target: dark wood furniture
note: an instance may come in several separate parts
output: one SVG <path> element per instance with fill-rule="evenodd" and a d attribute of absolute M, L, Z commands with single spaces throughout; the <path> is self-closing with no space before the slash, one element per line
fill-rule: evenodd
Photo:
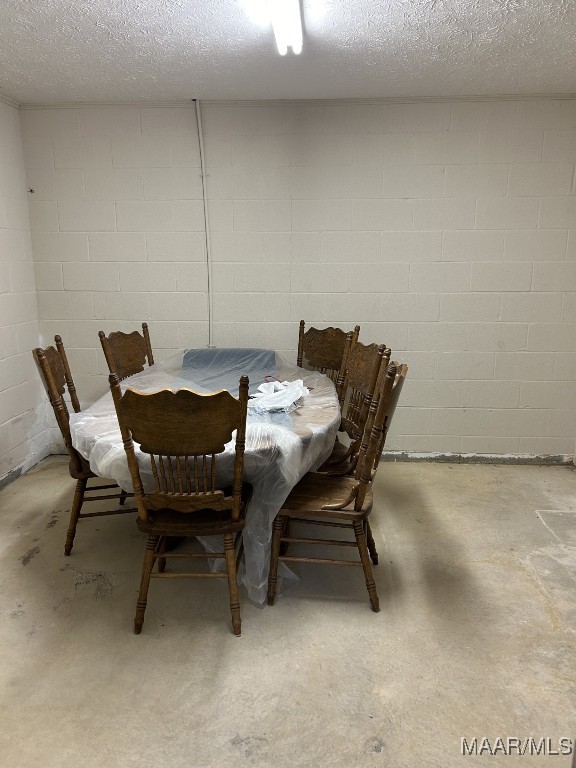
<path fill-rule="evenodd" d="M 360 325 L 355 326 L 349 339 L 347 332 L 337 328 L 331 327 L 324 329 L 317 329 L 313 327 L 305 331 L 305 321 L 301 319 L 299 327 L 299 336 L 297 358 L 297 367 L 303 367 L 305 362 L 307 367 L 317 370 L 329 376 L 336 386 L 338 391 L 339 386 L 338 377 L 345 363 L 345 359 L 351 345 L 357 341 L 360 330 Z"/>
<path fill-rule="evenodd" d="M 349 444 L 345 445 L 336 438 L 332 454 L 318 471 L 336 474 L 354 474 L 361 441 L 372 400 L 381 371 L 385 369 L 390 359 L 391 350 L 384 345 L 366 344 L 357 341 L 351 345 L 339 377 L 342 383 L 340 391 L 342 415 L 339 431 L 347 436 Z"/>
<path fill-rule="evenodd" d="M 382 444 L 377 451 L 375 461 L 375 468 L 380 461 L 384 445 L 384 440 L 390 428 L 396 408 L 408 371 L 408 365 L 395 362 L 397 372 L 395 378 L 389 400 L 385 423 L 385 429 L 383 435 Z"/>
<path fill-rule="evenodd" d="M 248 389 L 248 376 L 241 376 L 238 400 L 225 390 L 210 394 L 199 394 L 189 389 L 181 389 L 176 392 L 167 389 L 148 394 L 129 389 L 122 394 L 117 374 L 111 374 L 109 379 L 133 484 L 138 513 L 138 527 L 148 535 L 133 631 L 139 635 L 143 624 L 150 578 L 190 576 L 228 578 L 233 634 L 241 635 L 241 623 L 237 581 L 237 559 L 235 553 L 235 538 L 240 540 L 252 487 L 243 481 L 243 470 Z M 223 535 L 224 552 L 191 553 L 167 551 L 167 539 L 174 537 Z M 166 560 L 172 558 L 225 558 L 227 572 L 165 572 Z M 144 490 L 141 473 L 132 440 L 138 442 L 152 475 L 154 488 L 148 492 Z M 226 443 L 231 441 L 236 429 L 235 456 L 227 463 L 232 476 L 223 478 L 216 457 L 224 452 Z M 152 574 L 155 562 L 159 568 Z M 226 466 L 225 456 L 221 465 Z"/>
<path fill-rule="evenodd" d="M 119 331 L 113 332 L 106 336 L 103 331 L 98 332 L 110 373 L 116 373 L 120 380 L 144 370 L 146 362 L 150 367 L 154 362 L 147 323 L 142 323 L 142 335 L 137 331 L 126 333 Z"/>
<path fill-rule="evenodd" d="M 65 555 L 70 555 L 75 537 L 78 519 L 84 518 L 135 512 L 134 508 L 125 508 L 87 513 L 81 512 L 84 502 L 117 499 L 121 506 L 129 495 L 115 484 L 88 486 L 89 481 L 98 476 L 91 471 L 89 464 L 76 450 L 72 445 L 69 421 L 69 411 L 64 396 L 67 390 L 74 412 L 79 413 L 81 409 L 76 390 L 61 337 L 56 334 L 55 339 L 56 347 L 37 348 L 32 351 L 39 373 L 51 404 L 70 459 L 69 470 L 71 477 L 76 480 L 76 487 L 70 514 L 70 518 L 65 545 Z M 98 492 L 115 488 L 119 492 L 102 494 Z"/>
<path fill-rule="evenodd" d="M 267 598 L 269 606 L 274 603 L 276 593 L 278 561 L 299 562 L 362 567 L 372 610 L 378 612 L 379 601 L 370 563 L 369 549 L 376 549 L 369 533 L 368 518 L 373 506 L 372 482 L 375 475 L 376 453 L 383 443 L 386 413 L 396 373 L 396 367 L 392 364 L 380 378 L 377 395 L 372 399 L 354 477 L 312 473 L 307 474 L 295 487 L 288 497 L 274 522 Z M 357 547 L 360 560 L 281 555 L 281 544 L 322 546 Z M 286 520 L 322 527 L 333 527 L 353 530 L 354 540 L 301 537 L 287 534 Z"/>

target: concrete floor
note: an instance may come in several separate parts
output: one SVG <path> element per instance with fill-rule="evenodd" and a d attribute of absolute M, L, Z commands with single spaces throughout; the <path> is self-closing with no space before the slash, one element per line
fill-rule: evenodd
<path fill-rule="evenodd" d="M 375 570 L 382 612 L 371 613 L 360 569 L 301 566 L 301 580 L 269 608 L 242 602 L 243 633 L 240 639 L 230 634 L 226 582 L 195 580 L 153 582 L 142 636 L 131 631 L 144 542 L 131 516 L 81 521 L 71 558 L 63 557 L 63 547 L 73 486 L 64 460 L 53 457 L 0 492 L 0 713 L 0 764 L 12 768 L 128 768 L 218 768 L 273 765 L 277 768 L 384 766 L 391 768 L 471 766 L 570 766 L 571 756 L 461 756 L 461 738 L 551 737 L 553 747 L 560 737 L 576 737 L 576 475 L 575 468 L 397 463 L 381 465 L 372 524 L 381 562 Z"/>

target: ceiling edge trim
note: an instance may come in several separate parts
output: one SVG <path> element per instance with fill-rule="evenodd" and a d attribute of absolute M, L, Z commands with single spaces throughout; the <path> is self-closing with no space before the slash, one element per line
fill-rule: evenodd
<path fill-rule="evenodd" d="M 452 96 L 438 97 L 392 97 L 349 99 L 324 99 L 246 100 L 198 99 L 204 104 L 210 106 L 291 106 L 304 104 L 309 105 L 335 106 L 355 104 L 360 105 L 375 105 L 391 103 L 437 102 L 454 102 L 463 101 L 468 102 L 552 100 L 576 100 L 576 93 L 559 93 L 555 94 L 525 94 Z M 66 109 L 111 108 L 126 106 L 145 108 L 144 107 L 182 108 L 184 106 L 193 106 L 194 99 L 183 101 L 121 101 L 99 102 L 64 102 L 19 104 L 0 95 L 0 99 L 18 107 L 22 110 L 35 109 Z"/>
<path fill-rule="evenodd" d="M 0 102 L 6 103 L 8 105 L 17 108 L 21 107 L 20 106 L 19 102 L 8 97 L 2 94 L 0 94 Z"/>

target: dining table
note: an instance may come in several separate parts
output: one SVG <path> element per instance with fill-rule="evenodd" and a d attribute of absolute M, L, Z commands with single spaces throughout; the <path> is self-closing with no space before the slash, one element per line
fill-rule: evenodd
<path fill-rule="evenodd" d="M 123 380 L 120 386 L 143 392 L 152 392 L 168 388 L 174 391 L 185 387 L 204 394 L 225 389 L 237 397 L 240 375 L 247 375 L 250 381 L 244 462 L 244 480 L 252 485 L 253 493 L 247 512 L 243 538 L 244 556 L 237 577 L 255 603 L 265 603 L 273 521 L 291 490 L 305 474 L 318 468 L 330 456 L 340 422 L 340 408 L 335 386 L 329 377 L 319 372 L 298 367 L 274 350 L 235 348 L 186 349 Z M 133 492 L 132 483 L 111 393 L 107 392 L 84 411 L 70 415 L 70 428 L 73 445 L 89 463 L 91 470 L 99 476 L 113 479 L 124 491 Z M 301 382 L 304 394 L 293 403 L 273 404 L 257 395 L 273 382 L 285 382 L 291 387 Z M 135 443 L 136 453 L 145 490 L 151 490 L 153 482 L 149 464 Z M 223 470 L 222 483 L 232 479 L 225 474 L 233 467 L 234 439 L 218 459 Z M 221 543 L 213 537 L 205 537 L 200 540 L 208 552 L 221 549 Z M 298 578 L 284 565 L 283 576 L 288 580 Z"/>

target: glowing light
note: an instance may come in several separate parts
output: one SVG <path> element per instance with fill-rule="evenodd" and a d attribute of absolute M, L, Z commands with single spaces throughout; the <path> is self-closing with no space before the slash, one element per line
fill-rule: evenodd
<path fill-rule="evenodd" d="M 289 47 L 295 55 L 300 54 L 302 50 L 303 38 L 299 0 L 268 0 L 268 5 L 274 33 L 279 54 L 283 56 L 287 54 Z"/>

